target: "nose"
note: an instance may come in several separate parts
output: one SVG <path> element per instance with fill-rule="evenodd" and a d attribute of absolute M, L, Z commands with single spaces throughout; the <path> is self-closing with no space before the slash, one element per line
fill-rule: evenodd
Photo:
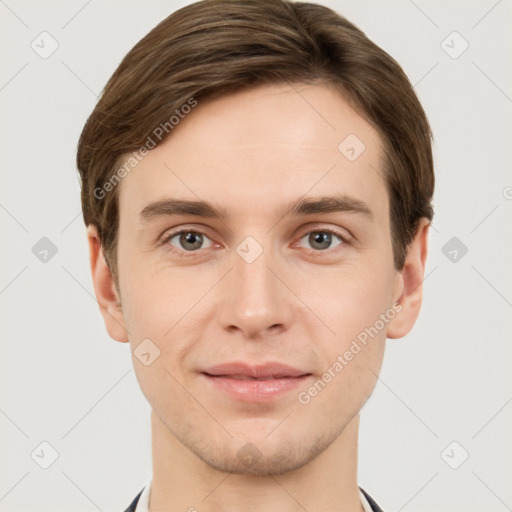
<path fill-rule="evenodd" d="M 292 323 L 294 314 L 293 295 L 282 281 L 286 282 L 280 271 L 275 258 L 272 258 L 268 251 L 264 251 L 255 261 L 249 263 L 235 253 L 233 268 L 223 281 L 221 305 L 218 311 L 219 320 L 223 328 L 229 331 L 238 331 L 242 333 L 248 338 L 256 338 L 286 331 Z"/>

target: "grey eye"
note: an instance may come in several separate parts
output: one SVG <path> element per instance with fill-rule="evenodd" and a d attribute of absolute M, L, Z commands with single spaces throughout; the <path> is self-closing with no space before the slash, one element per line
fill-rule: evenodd
<path fill-rule="evenodd" d="M 324 250 L 340 245 L 343 241 L 340 236 L 337 235 L 328 231 L 313 231 L 301 238 L 301 241 L 307 238 L 307 243 L 310 244 L 310 247 L 316 250 Z M 340 240 L 337 244 L 333 245 L 333 238 Z"/>
<path fill-rule="evenodd" d="M 195 251 L 202 248 L 206 240 L 212 243 L 204 234 L 198 232 L 192 231 L 182 231 L 171 236 L 168 240 L 170 244 L 179 249 L 183 249 L 186 251 Z M 177 243 L 173 243 L 174 240 Z"/>

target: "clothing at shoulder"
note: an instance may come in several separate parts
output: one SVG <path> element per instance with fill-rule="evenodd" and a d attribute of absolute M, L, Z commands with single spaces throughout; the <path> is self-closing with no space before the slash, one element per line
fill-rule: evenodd
<path fill-rule="evenodd" d="M 129 506 L 124 512 L 135 512 L 137 507 L 137 504 L 143 491 L 144 490 L 141 490 L 138 495 L 137 495 Z"/>
<path fill-rule="evenodd" d="M 359 489 L 366 499 L 370 506 L 372 511 L 375 512 L 384 512 L 382 508 L 377 504 L 365 490 L 360 487 Z"/>
<path fill-rule="evenodd" d="M 371 508 L 372 512 L 384 512 L 379 506 L 364 489 L 360 488 L 361 493 L 363 494 Z M 139 493 L 134 499 L 130 505 L 124 512 L 137 512 L 137 505 L 139 501 L 144 489 L 139 492 Z"/>

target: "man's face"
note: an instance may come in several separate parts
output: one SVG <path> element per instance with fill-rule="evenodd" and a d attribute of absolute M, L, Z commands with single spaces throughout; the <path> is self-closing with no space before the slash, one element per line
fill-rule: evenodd
<path fill-rule="evenodd" d="M 383 154 L 379 134 L 328 85 L 274 85 L 260 87 L 211 101 L 200 103 L 174 130 L 169 138 L 146 156 L 120 184 L 118 262 L 123 320 L 130 335 L 132 351 L 147 338 L 161 353 L 148 367 L 134 356 L 136 375 L 160 425 L 201 459 L 219 470 L 256 474 L 279 473 L 301 467 L 325 450 L 354 418 L 373 390 L 383 357 L 387 323 L 382 321 L 400 295 L 400 274 L 394 270 L 389 219 L 389 201 L 383 177 Z M 295 201 L 342 196 L 370 212 L 352 210 L 282 215 Z M 204 201 L 227 214 L 223 219 L 184 213 L 167 215 L 147 205 L 163 200 Z M 267 363 L 278 363 L 296 369 L 261 370 Z M 230 363 L 243 363 L 242 368 L 213 368 Z M 364 344 L 360 333 L 374 325 Z"/>

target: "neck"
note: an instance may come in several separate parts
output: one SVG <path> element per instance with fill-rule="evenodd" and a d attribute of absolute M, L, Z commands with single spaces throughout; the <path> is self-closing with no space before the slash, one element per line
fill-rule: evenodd
<path fill-rule="evenodd" d="M 334 442 L 317 457 L 301 468 L 284 474 L 257 476 L 226 473 L 213 468 L 204 462 L 186 447 L 178 441 L 156 414 L 151 413 L 153 473 L 149 506 L 150 512 L 161 510 L 179 510 L 195 512 L 232 512 L 242 510 L 249 512 L 297 512 L 307 510 L 321 510 L 325 512 L 358 512 L 362 511 L 357 480 L 357 453 L 359 414 L 355 416 Z"/>

